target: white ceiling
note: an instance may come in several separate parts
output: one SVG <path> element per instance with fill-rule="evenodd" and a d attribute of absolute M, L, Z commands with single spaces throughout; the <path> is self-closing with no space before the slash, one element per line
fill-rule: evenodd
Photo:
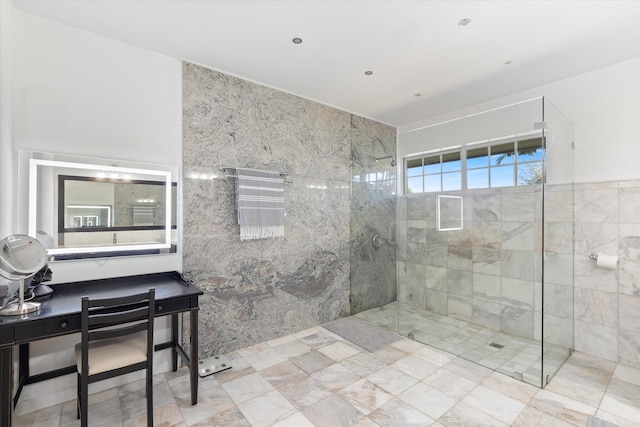
<path fill-rule="evenodd" d="M 111 0 L 15 0 L 18 9 L 159 53 L 198 64 L 395 126 L 399 126 L 640 56 L 640 0 L 597 0 L 407 1 L 323 1 Z M 458 24 L 463 17 L 472 20 L 466 27 Z M 294 37 L 303 38 L 302 44 L 291 43 Z"/>

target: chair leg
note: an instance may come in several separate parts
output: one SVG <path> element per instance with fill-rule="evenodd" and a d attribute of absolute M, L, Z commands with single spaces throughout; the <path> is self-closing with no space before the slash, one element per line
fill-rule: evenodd
<path fill-rule="evenodd" d="M 77 419 L 80 419 L 80 404 L 81 384 L 81 380 L 79 372 L 77 375 L 77 395 L 76 399 L 77 403 Z"/>
<path fill-rule="evenodd" d="M 147 410 L 147 423 L 148 427 L 153 427 L 153 380 L 152 373 L 151 369 L 147 369 L 146 376 L 146 388 Z"/>
<path fill-rule="evenodd" d="M 81 427 L 88 427 L 88 381 L 82 381 L 81 388 L 80 408 L 81 412 Z"/>

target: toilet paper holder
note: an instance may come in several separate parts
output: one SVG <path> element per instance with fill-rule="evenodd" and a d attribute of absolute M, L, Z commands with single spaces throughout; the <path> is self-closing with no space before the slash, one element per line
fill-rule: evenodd
<path fill-rule="evenodd" d="M 618 255 L 609 255 L 597 253 L 593 253 L 588 256 L 596 261 L 596 267 L 608 269 L 616 269 L 618 264 Z"/>

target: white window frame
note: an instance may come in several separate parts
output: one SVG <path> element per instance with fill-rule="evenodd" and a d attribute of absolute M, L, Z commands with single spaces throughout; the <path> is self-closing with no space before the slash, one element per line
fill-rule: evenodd
<path fill-rule="evenodd" d="M 537 133 L 529 135 L 522 135 L 517 138 L 502 139 L 469 144 L 465 146 L 454 149 L 435 150 L 405 157 L 403 162 L 404 188 L 403 187 L 404 194 L 423 194 L 427 193 L 434 194 L 440 192 L 468 190 L 467 174 L 468 170 L 467 163 L 467 151 L 479 148 L 487 148 L 487 164 L 486 169 L 488 173 L 488 187 L 473 188 L 478 190 L 496 188 L 507 188 L 521 186 L 534 185 L 536 184 L 518 184 L 518 173 L 521 165 L 533 164 L 538 163 L 544 165 L 546 153 L 546 149 L 542 135 Z M 409 193 L 409 178 L 407 165 L 410 161 L 421 159 L 424 167 L 424 159 L 439 156 L 441 166 L 443 157 L 452 153 L 459 153 L 461 165 L 461 190 L 443 190 L 443 175 L 451 172 L 443 172 L 441 167 L 439 174 L 424 174 L 424 170 L 421 176 L 423 181 L 422 188 L 423 192 Z M 506 167 L 504 166 L 496 166 L 491 164 L 491 147 L 496 147 L 513 142 L 514 156 L 513 162 L 509 166 L 513 166 L 513 185 L 496 187 L 491 185 L 491 170 L 497 167 Z M 543 140 L 542 147 L 543 152 L 541 160 L 522 162 L 518 162 L 518 144 L 527 141 L 538 138 Z M 424 191 L 424 176 L 440 175 L 440 191 Z M 474 167 L 469 170 L 478 170 L 485 169 L 485 167 Z"/>

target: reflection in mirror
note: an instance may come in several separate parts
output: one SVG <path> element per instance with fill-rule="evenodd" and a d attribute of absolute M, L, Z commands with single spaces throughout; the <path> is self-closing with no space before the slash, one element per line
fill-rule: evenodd
<path fill-rule="evenodd" d="M 177 232 L 176 210 L 177 186 L 172 177 L 173 167 L 148 166 L 136 167 L 113 166 L 114 161 L 91 159 L 72 159 L 68 156 L 39 153 L 30 153 L 29 163 L 28 234 L 45 243 L 50 260 L 60 260 L 176 252 Z"/>
<path fill-rule="evenodd" d="M 438 195 L 437 200 L 437 213 L 438 231 L 463 230 L 463 200 L 461 196 L 456 196 Z"/>
<path fill-rule="evenodd" d="M 59 191 L 58 213 L 59 229 L 64 232 L 85 231 L 88 227 L 95 231 L 99 229 L 108 229 L 112 230 L 140 228 L 151 229 L 161 229 L 165 228 L 166 213 L 165 209 L 166 205 L 164 182 L 154 181 L 130 180 L 111 178 L 97 178 L 81 176 L 58 175 Z M 172 209 L 172 226 L 175 225 L 175 209 Z M 175 185 L 172 185 L 172 200 L 175 200 Z"/>

